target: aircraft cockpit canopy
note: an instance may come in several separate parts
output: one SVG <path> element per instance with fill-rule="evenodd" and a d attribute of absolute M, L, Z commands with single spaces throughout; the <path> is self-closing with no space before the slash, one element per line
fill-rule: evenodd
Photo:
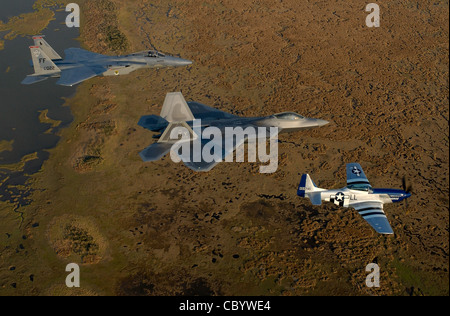
<path fill-rule="evenodd" d="M 295 121 L 296 120 L 304 119 L 304 117 L 296 113 L 292 112 L 285 112 L 283 113 L 273 115 L 278 119 L 285 120 Z"/>
<path fill-rule="evenodd" d="M 161 57 L 165 57 L 165 55 L 157 51 L 148 51 L 147 53 L 147 57 L 151 57 L 156 58 Z"/>
<path fill-rule="evenodd" d="M 165 57 L 165 55 L 159 52 L 154 50 L 149 50 L 151 51 L 144 51 L 136 53 L 134 53 L 128 56 L 139 56 L 155 58 L 160 58 Z"/>
<path fill-rule="evenodd" d="M 364 184 L 358 183 L 360 184 L 351 184 L 346 187 L 351 190 L 365 191 L 372 192 L 373 190 L 370 184 Z"/>

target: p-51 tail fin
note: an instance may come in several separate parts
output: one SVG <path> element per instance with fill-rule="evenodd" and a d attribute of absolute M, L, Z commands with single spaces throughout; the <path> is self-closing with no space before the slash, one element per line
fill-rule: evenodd
<path fill-rule="evenodd" d="M 41 36 L 34 36 L 33 38 L 35 46 L 37 46 L 52 60 L 62 60 L 62 57 L 46 42 L 43 35 L 39 35 Z"/>
<path fill-rule="evenodd" d="M 312 204 L 315 205 L 320 205 L 322 204 L 321 195 L 321 191 L 324 191 L 324 189 L 318 188 L 313 181 L 309 175 L 310 174 L 303 174 L 298 188 L 297 195 L 301 197 L 306 197 L 310 199 Z"/>

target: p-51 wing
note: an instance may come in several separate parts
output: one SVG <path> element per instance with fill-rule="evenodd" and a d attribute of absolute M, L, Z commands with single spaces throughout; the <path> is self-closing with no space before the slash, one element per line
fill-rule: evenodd
<path fill-rule="evenodd" d="M 370 184 L 360 164 L 356 163 L 350 163 L 346 165 L 347 180 L 347 184 L 348 186 L 355 185 L 370 185 Z"/>
<path fill-rule="evenodd" d="M 369 201 L 365 202 L 360 202 L 348 205 L 354 208 L 358 211 L 358 212 L 378 233 L 383 234 L 392 234 L 394 233 L 385 214 L 383 210 L 383 203 L 379 201 Z"/>

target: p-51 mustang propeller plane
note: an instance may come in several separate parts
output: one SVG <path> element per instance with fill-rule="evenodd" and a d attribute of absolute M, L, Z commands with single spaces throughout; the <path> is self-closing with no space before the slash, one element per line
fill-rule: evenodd
<path fill-rule="evenodd" d="M 35 73 L 26 77 L 21 83 L 27 85 L 39 82 L 52 77 L 59 78 L 58 85 L 67 86 L 72 86 L 94 77 L 99 76 L 116 76 L 129 74 L 134 71 L 141 68 L 159 68 L 185 66 L 192 64 L 191 61 L 176 57 L 168 56 L 156 51 L 145 51 L 123 56 L 107 56 L 91 52 L 78 48 L 70 48 L 65 50 L 65 56 L 64 60 L 44 39 L 42 35 L 33 37 L 35 45 L 30 47 Z"/>
<path fill-rule="evenodd" d="M 403 190 L 393 189 L 373 189 L 361 167 L 358 163 L 351 163 L 346 166 L 347 178 L 347 186 L 341 189 L 329 190 L 318 188 L 307 173 L 303 175 L 298 188 L 297 195 L 301 197 L 308 197 L 313 205 L 321 205 L 322 201 L 332 202 L 342 207 L 350 207 L 356 209 L 363 218 L 380 234 L 392 234 L 394 233 L 383 210 L 383 205 L 387 203 L 393 203 L 400 202 L 411 197 L 410 188 L 403 188 Z"/>

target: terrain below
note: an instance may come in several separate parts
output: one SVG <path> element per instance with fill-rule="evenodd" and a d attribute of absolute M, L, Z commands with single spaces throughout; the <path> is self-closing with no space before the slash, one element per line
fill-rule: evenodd
<path fill-rule="evenodd" d="M 125 77 L 95 78 L 80 85 L 75 96 L 67 101 L 76 120 L 62 132 L 62 139 L 31 183 L 33 203 L 17 210 L 12 203 L 0 203 L 0 294 L 66 295 L 448 295 L 449 237 L 449 196 L 448 1 L 385 1 L 381 4 L 381 28 L 367 28 L 365 7 L 360 1 L 186 0 L 102 0 L 81 2 L 81 42 L 85 49 L 108 54 L 128 53 L 154 48 L 195 62 L 186 68 L 137 71 Z M 142 115 L 159 115 L 166 93 L 180 90 L 188 101 L 193 100 L 242 116 L 260 116 L 287 111 L 330 121 L 329 126 L 280 136 L 280 164 L 276 174 L 259 174 L 259 163 L 222 163 L 207 173 L 196 173 L 167 157 L 155 163 L 142 163 L 138 153 L 155 141 L 152 133 L 136 125 Z M 345 163 L 360 162 L 373 187 L 400 188 L 404 177 L 413 188 L 413 195 L 407 203 L 384 206 L 395 236 L 379 236 L 355 211 L 326 203 L 319 207 L 295 195 L 301 174 L 308 173 L 319 187 L 336 188 L 345 186 Z M 74 262 L 81 264 L 81 289 L 65 288 L 66 264 Z M 381 273 L 381 288 L 366 288 L 367 264 L 378 263 Z"/>

